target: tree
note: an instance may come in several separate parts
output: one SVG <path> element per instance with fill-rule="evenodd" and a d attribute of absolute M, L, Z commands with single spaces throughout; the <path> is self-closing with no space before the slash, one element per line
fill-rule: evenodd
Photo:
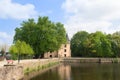
<path fill-rule="evenodd" d="M 4 43 L 1 47 L 1 52 L 2 56 L 5 56 L 6 52 L 8 46 L 5 44 Z"/>
<path fill-rule="evenodd" d="M 116 32 L 111 35 L 108 35 L 109 39 L 111 41 L 112 49 L 113 53 L 114 51 L 114 57 L 120 57 L 120 32 Z"/>
<path fill-rule="evenodd" d="M 85 31 L 79 31 L 81 32 L 77 32 L 73 37 L 71 40 L 71 44 L 72 56 L 76 56 L 89 57 L 112 57 L 114 53 L 113 54 L 111 42 L 108 38 L 107 35 L 102 33 L 103 32 L 98 31 L 94 33 L 89 34 Z"/>
<path fill-rule="evenodd" d="M 55 23 L 50 21 L 48 18 L 49 17 L 39 17 L 37 22 L 34 21 L 34 19 L 28 19 L 28 21 L 23 21 L 20 28 L 16 28 L 15 31 L 14 42 L 17 42 L 15 41 L 20 40 L 26 42 L 28 44 L 30 44 L 30 47 L 31 45 L 35 53 L 35 56 L 38 57 L 38 56 L 47 52 L 51 52 L 55 51 L 59 49 L 61 45 L 62 44 L 66 42 L 66 32 L 63 26 L 63 24 L 59 23 Z"/>
<path fill-rule="evenodd" d="M 13 56 L 18 55 L 18 60 L 20 60 L 20 56 L 23 57 L 21 56 L 28 55 L 33 55 L 34 53 L 34 52 L 30 45 L 25 43 L 26 42 L 22 41 L 19 40 L 15 42 L 15 44 L 10 47 L 9 51 L 12 55 L 13 53 Z"/>
<path fill-rule="evenodd" d="M 85 56 L 86 53 L 87 55 L 87 53 L 84 42 L 85 41 L 87 40 L 89 33 L 85 31 L 79 31 L 81 32 L 77 32 L 73 37 L 71 40 L 71 46 L 72 56 Z"/>
<path fill-rule="evenodd" d="M 111 51 L 112 46 L 111 48 L 111 43 L 107 37 L 105 33 L 104 35 L 101 31 L 96 31 L 98 32 L 92 33 L 89 35 L 89 44 L 90 42 L 89 46 L 89 50 L 90 56 L 101 57 L 111 57 L 113 54 L 112 49 Z"/>

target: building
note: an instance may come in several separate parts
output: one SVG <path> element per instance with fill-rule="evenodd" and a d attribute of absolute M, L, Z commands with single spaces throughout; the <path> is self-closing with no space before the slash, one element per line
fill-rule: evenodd
<path fill-rule="evenodd" d="M 70 43 L 66 43 L 68 44 L 62 44 L 61 48 L 58 50 L 58 57 L 71 57 L 71 54 Z"/>
<path fill-rule="evenodd" d="M 70 41 L 67 35 L 66 34 L 67 39 L 67 43 L 66 44 L 62 44 L 59 50 L 57 51 L 52 52 L 48 52 L 44 54 L 44 58 L 53 58 L 58 57 L 58 58 L 71 57 L 71 52 L 70 45 Z"/>

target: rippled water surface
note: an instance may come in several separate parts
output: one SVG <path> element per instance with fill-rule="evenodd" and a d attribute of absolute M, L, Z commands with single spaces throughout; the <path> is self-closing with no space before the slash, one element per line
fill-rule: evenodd
<path fill-rule="evenodd" d="M 32 80 L 120 80 L 120 64 L 109 64 L 111 63 L 107 64 L 91 63 L 76 63 L 72 64 L 61 64 L 61 65 L 47 71 L 31 79 Z"/>

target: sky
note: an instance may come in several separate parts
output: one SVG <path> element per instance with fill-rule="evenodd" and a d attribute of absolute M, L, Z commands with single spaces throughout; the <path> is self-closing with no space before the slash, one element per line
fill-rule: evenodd
<path fill-rule="evenodd" d="M 65 25 L 64 26 L 70 38 L 72 38 L 72 37 L 76 32 L 84 30 L 91 33 L 92 32 L 101 31 L 105 33 L 113 33 L 117 31 L 120 31 L 120 0 L 80 0 L 0 0 L 0 45 L 5 44 L 11 45 L 13 41 L 13 37 L 15 33 L 15 28 L 20 27 L 22 26 L 20 24 L 23 22 L 21 21 L 25 21 L 29 19 L 30 18 L 35 18 L 33 19 L 37 20 L 38 16 L 48 16 L 51 21 L 56 22 L 60 22 Z"/>

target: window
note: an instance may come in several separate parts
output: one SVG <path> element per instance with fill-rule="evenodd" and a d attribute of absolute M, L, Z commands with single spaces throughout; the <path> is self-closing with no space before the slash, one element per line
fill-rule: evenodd
<path fill-rule="evenodd" d="M 64 49 L 64 52 L 66 52 L 66 49 Z"/>
<path fill-rule="evenodd" d="M 66 47 L 66 44 L 63 46 Z"/>
<path fill-rule="evenodd" d="M 66 57 L 66 54 L 64 54 L 64 57 Z"/>

